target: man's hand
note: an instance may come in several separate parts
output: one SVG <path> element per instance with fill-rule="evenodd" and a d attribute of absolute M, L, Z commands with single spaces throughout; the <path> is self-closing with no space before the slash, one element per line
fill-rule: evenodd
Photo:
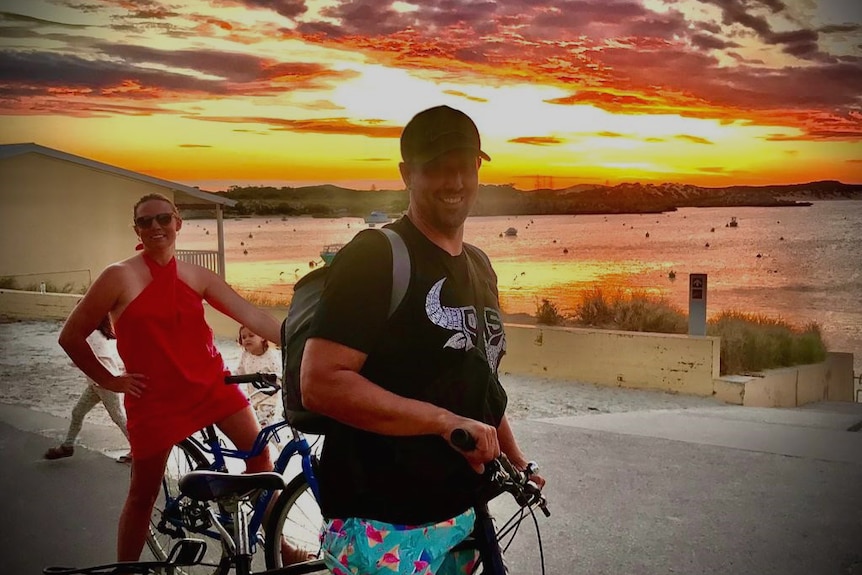
<path fill-rule="evenodd" d="M 447 432 L 445 438 L 453 448 L 463 455 L 475 472 L 479 474 L 484 473 L 484 464 L 498 457 L 501 452 L 496 430 L 494 427 L 469 418 L 457 418 Z M 462 450 L 451 443 L 451 434 L 456 429 L 464 429 L 475 441 L 475 448 L 469 451 Z"/>

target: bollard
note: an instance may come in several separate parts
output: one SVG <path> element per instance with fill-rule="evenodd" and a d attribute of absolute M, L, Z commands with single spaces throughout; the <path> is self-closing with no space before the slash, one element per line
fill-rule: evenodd
<path fill-rule="evenodd" d="M 707 274 L 689 274 L 689 324 L 688 335 L 706 336 L 706 318 L 707 296 Z"/>

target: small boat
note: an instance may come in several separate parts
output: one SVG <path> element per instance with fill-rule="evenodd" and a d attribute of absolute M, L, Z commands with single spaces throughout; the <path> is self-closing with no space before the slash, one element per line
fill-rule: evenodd
<path fill-rule="evenodd" d="M 324 246 L 320 253 L 320 255 L 324 262 L 324 265 L 329 265 L 332 261 L 338 251 L 342 248 L 344 244 L 329 244 Z"/>
<path fill-rule="evenodd" d="M 382 212 L 376 211 L 372 211 L 369 215 L 364 218 L 365 223 L 370 225 L 390 223 L 391 219 L 388 215 Z"/>
<path fill-rule="evenodd" d="M 737 218 L 732 216 L 726 227 L 737 227 L 738 225 Z"/>
<path fill-rule="evenodd" d="M 509 227 L 504 233 L 505 236 L 513 237 L 517 235 L 517 229 L 513 227 Z"/>

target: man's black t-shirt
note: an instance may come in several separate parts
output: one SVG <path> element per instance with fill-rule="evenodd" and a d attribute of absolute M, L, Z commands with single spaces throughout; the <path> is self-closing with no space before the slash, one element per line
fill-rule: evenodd
<path fill-rule="evenodd" d="M 411 260 L 411 279 L 404 299 L 391 318 L 387 318 L 392 284 L 392 258 L 387 239 L 380 233 L 360 233 L 338 253 L 327 276 L 326 285 L 309 334 L 342 344 L 369 355 L 360 373 L 371 381 L 401 396 L 430 402 L 467 417 L 499 425 L 507 399 L 495 373 L 506 347 L 493 272 L 466 249 L 454 257 L 431 242 L 405 217 L 391 225 L 405 240 Z M 440 521 L 456 516 L 470 507 L 479 478 L 462 457 L 439 436 L 394 437 L 377 435 L 337 423 L 326 433 L 321 460 L 321 508 L 326 517 L 363 517 L 398 524 L 417 524 Z M 468 269 L 467 257 L 472 257 L 479 276 L 475 286 Z M 478 325 L 484 326 L 484 343 L 477 340 Z M 483 314 L 483 321 L 477 321 L 477 313 Z"/>

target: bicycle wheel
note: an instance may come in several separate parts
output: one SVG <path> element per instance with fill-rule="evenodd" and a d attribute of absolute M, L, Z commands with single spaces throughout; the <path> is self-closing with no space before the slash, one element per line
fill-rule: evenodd
<path fill-rule="evenodd" d="M 267 568 L 282 567 L 281 542 L 283 537 L 293 545 L 307 551 L 316 557 L 320 557 L 320 544 L 319 535 L 324 522 L 319 505 L 304 475 L 300 474 L 292 479 L 275 503 L 266 525 L 265 559 Z"/>
<path fill-rule="evenodd" d="M 177 568 L 176 573 L 183 575 L 208 575 L 216 572 L 223 553 L 221 540 L 204 536 L 206 531 L 214 531 L 214 527 L 208 527 L 207 503 L 194 501 L 180 495 L 178 487 L 179 478 L 191 471 L 210 468 L 210 462 L 199 448 L 187 439 L 172 447 L 168 458 L 161 488 L 151 515 L 147 545 L 157 560 L 165 560 L 177 540 L 186 537 L 204 538 L 207 544 L 207 550 L 201 565 Z"/>

